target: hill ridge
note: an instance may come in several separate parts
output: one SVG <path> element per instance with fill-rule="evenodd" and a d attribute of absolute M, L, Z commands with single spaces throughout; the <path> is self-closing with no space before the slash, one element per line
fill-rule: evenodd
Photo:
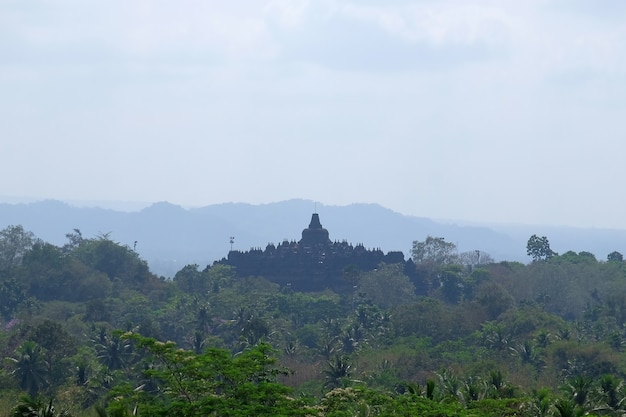
<path fill-rule="evenodd" d="M 155 273 L 170 277 L 186 264 L 208 265 L 226 256 L 230 248 L 230 237 L 235 237 L 233 247 L 242 251 L 288 240 L 299 240 L 302 230 L 307 227 L 312 212 L 317 208 L 322 223 L 333 241 L 344 241 L 386 251 L 402 251 L 408 259 L 413 240 L 423 240 L 428 236 L 444 237 L 457 245 L 459 251 L 480 250 L 490 254 L 494 259 L 527 262 L 525 246 L 529 235 L 535 234 L 548 236 L 554 250 L 561 252 L 569 250 L 588 250 L 601 259 L 614 250 L 622 252 L 626 242 L 626 231 L 609 229 L 589 229 L 528 225 L 469 225 L 401 214 L 375 203 L 355 203 L 345 206 L 327 205 L 304 199 L 292 199 L 284 201 L 256 205 L 248 203 L 221 203 L 199 207 L 187 208 L 164 201 L 154 203 L 138 211 L 127 212 L 98 207 L 77 207 L 59 200 L 47 200 L 25 203 L 0 203 L 0 228 L 17 223 L 44 240 L 57 245 L 65 243 L 65 234 L 79 228 L 86 238 L 109 232 L 113 240 L 132 246 L 137 241 L 137 251 L 148 263 Z"/>

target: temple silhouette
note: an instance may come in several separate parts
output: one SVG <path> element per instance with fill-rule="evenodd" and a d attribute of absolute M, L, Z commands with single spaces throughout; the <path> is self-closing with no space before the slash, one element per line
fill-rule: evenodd
<path fill-rule="evenodd" d="M 361 243 L 355 246 L 345 241 L 339 242 L 330 240 L 328 230 L 322 227 L 318 213 L 313 213 L 308 227 L 303 230 L 301 239 L 297 242 L 285 240 L 280 245 L 268 244 L 264 250 L 258 248 L 247 251 L 230 250 L 227 257 L 216 263 L 234 267 L 236 275 L 240 277 L 263 277 L 282 286 L 288 286 L 297 291 L 320 291 L 329 289 L 340 292 L 353 287 L 346 275 L 350 271 L 372 271 L 382 263 L 392 264 L 401 263 L 405 265 L 405 269 L 411 270 L 401 251 L 392 251 L 385 254 L 380 249 L 368 250 Z"/>

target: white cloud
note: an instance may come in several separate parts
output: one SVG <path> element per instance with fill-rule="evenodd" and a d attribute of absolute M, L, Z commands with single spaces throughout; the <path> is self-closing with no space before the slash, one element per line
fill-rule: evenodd
<path fill-rule="evenodd" d="M 265 7 L 265 12 L 268 18 L 269 19 L 277 21 L 280 25 L 291 28 L 299 26 L 302 22 L 307 12 L 309 12 L 311 5 L 309 0 L 270 0 Z"/>
<path fill-rule="evenodd" d="M 313 198 L 330 204 L 354 201 L 377 202 L 406 213 L 443 217 L 588 224 L 594 215 L 618 225 L 624 200 L 606 184 L 606 177 L 622 178 L 626 172 L 619 160 L 622 150 L 625 83 L 625 25 L 617 2 L 611 15 L 585 3 L 533 0 L 520 2 L 472 1 L 243 0 L 236 2 L 188 0 L 89 1 L 56 0 L 47 2 L 9 1 L 0 5 L 0 137 L 15 143 L 6 149 L 0 174 L 14 179 L 0 193 L 77 199 L 164 200 L 193 205 L 230 200 L 261 202 L 294 197 Z M 593 190 L 595 199 L 607 198 L 597 213 L 579 211 L 558 215 L 564 203 L 579 199 L 580 187 Z M 33 169 L 17 179 L 14 174 L 36 160 Z"/>
<path fill-rule="evenodd" d="M 510 17 L 503 9 L 485 5 L 479 5 L 466 2 L 435 2 L 407 4 L 396 7 L 382 6 L 362 6 L 358 3 L 350 3 L 340 9 L 348 16 L 368 21 L 396 36 L 413 43 L 422 42 L 435 46 L 439 46 L 451 43 L 465 45 L 478 43 L 495 44 L 500 45 L 506 40 Z"/>

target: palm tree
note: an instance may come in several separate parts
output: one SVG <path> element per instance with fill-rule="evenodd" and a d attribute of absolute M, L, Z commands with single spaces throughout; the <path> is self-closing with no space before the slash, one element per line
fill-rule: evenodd
<path fill-rule="evenodd" d="M 571 333 L 569 329 L 565 328 L 559 330 L 558 337 L 559 340 L 569 340 L 571 336 Z"/>
<path fill-rule="evenodd" d="M 245 344 L 249 346 L 253 346 L 257 344 L 267 337 L 271 334 L 269 326 L 266 321 L 259 317 L 253 316 L 245 323 L 241 332 L 240 338 Z"/>
<path fill-rule="evenodd" d="M 623 411 L 622 408 L 625 399 L 623 395 L 624 382 L 613 375 L 609 374 L 605 374 L 600 378 L 597 394 L 598 398 L 597 399 L 598 406 L 593 411 Z"/>
<path fill-rule="evenodd" d="M 103 342 L 96 345 L 97 355 L 98 359 L 110 370 L 122 369 L 126 364 L 130 355 L 131 345 L 127 340 L 121 339 L 118 335 L 108 336 L 108 335 L 104 337 Z"/>
<path fill-rule="evenodd" d="M 514 387 L 510 386 L 505 380 L 504 376 L 500 370 L 492 370 L 487 381 L 487 389 L 489 393 L 489 397 L 494 398 L 508 398 L 514 396 Z"/>
<path fill-rule="evenodd" d="M 343 381 L 350 376 L 351 372 L 351 366 L 345 356 L 336 355 L 334 360 L 328 360 L 328 368 L 324 372 L 326 380 L 324 386 L 328 388 L 337 388 L 343 385 Z"/>
<path fill-rule="evenodd" d="M 376 336 L 385 336 L 390 333 L 391 329 L 391 314 L 385 311 L 380 313 L 376 315 L 377 331 Z"/>
<path fill-rule="evenodd" d="M 283 349 L 283 353 L 288 356 L 291 357 L 295 356 L 299 350 L 299 344 L 297 339 L 293 340 L 289 340 L 285 342 L 285 345 Z"/>
<path fill-rule="evenodd" d="M 362 305 L 361 305 L 357 308 L 356 315 L 356 322 L 361 326 L 368 328 L 370 324 L 371 318 L 370 312 L 369 312 L 368 308 Z"/>
<path fill-rule="evenodd" d="M 318 347 L 318 351 L 325 359 L 329 360 L 336 350 L 336 346 L 337 338 L 335 337 L 326 337 L 319 343 Z"/>
<path fill-rule="evenodd" d="M 450 397 L 455 399 L 459 399 L 462 397 L 461 388 L 461 383 L 456 375 L 454 375 L 449 369 L 445 369 L 440 373 L 436 373 L 440 381 L 441 394 L 445 397 Z"/>
<path fill-rule="evenodd" d="M 12 411 L 10 417 L 71 417 L 71 414 L 66 410 L 58 411 L 53 405 L 53 399 L 51 398 L 47 404 L 42 399 L 36 399 L 26 396 L 21 398 L 20 402 Z"/>
<path fill-rule="evenodd" d="M 355 324 L 347 330 L 341 337 L 342 351 L 347 354 L 353 353 L 357 351 L 363 343 L 367 341 L 364 331 L 361 325 Z"/>
<path fill-rule="evenodd" d="M 533 390 L 532 401 L 531 406 L 533 407 L 534 415 L 538 417 L 543 417 L 551 415 L 552 407 L 552 402 L 550 396 L 550 391 L 546 388 L 538 390 Z"/>
<path fill-rule="evenodd" d="M 464 399 L 466 403 L 479 400 L 484 398 L 487 390 L 487 387 L 485 383 L 480 377 L 474 376 L 469 376 L 466 380 L 462 388 L 462 394 Z"/>
<path fill-rule="evenodd" d="M 327 335 L 332 338 L 338 336 L 341 332 L 341 324 L 337 318 L 322 318 L 322 325 Z"/>
<path fill-rule="evenodd" d="M 565 386 L 565 390 L 569 393 L 571 398 L 575 404 L 582 407 L 586 402 L 591 389 L 592 381 L 591 379 L 582 375 L 577 375 L 568 382 Z"/>
<path fill-rule="evenodd" d="M 187 341 L 188 343 L 196 354 L 201 354 L 204 350 L 206 342 L 206 338 L 204 336 L 204 332 L 196 330 L 193 335 L 189 337 Z"/>
<path fill-rule="evenodd" d="M 30 341 L 26 341 L 16 350 L 17 356 L 7 359 L 14 364 L 15 368 L 11 373 L 18 381 L 21 388 L 29 393 L 33 397 L 44 387 L 47 385 L 47 375 L 49 371 L 49 365 L 46 361 L 41 347 L 36 342 Z"/>
<path fill-rule="evenodd" d="M 489 323 L 483 326 L 483 331 L 485 344 L 488 348 L 498 350 L 503 350 L 507 348 L 509 344 L 509 340 L 504 331 L 504 326 L 500 324 Z"/>
<path fill-rule="evenodd" d="M 512 353 L 520 358 L 522 364 L 529 364 L 533 366 L 538 369 L 544 365 L 544 362 L 537 352 L 528 340 L 526 340 L 515 348 L 511 347 L 510 349 Z"/>
<path fill-rule="evenodd" d="M 341 349 L 345 354 L 351 354 L 358 350 L 359 342 L 356 340 L 354 338 L 350 331 L 348 331 L 341 336 Z"/>
<path fill-rule="evenodd" d="M 555 415 L 557 417 L 577 417 L 582 415 L 582 411 L 573 403 L 569 401 L 563 399 L 559 399 L 553 404 L 556 410 Z"/>
<path fill-rule="evenodd" d="M 552 336 L 547 330 L 543 329 L 537 334 L 536 338 L 536 342 L 538 347 L 542 348 L 546 348 L 551 342 Z"/>

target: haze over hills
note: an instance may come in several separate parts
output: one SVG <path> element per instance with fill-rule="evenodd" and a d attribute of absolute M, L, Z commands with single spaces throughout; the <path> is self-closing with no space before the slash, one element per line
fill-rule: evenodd
<path fill-rule="evenodd" d="M 353 244 L 361 243 L 368 248 L 379 248 L 384 251 L 401 250 L 408 259 L 413 240 L 423 240 L 428 236 L 442 237 L 456 244 L 460 252 L 475 250 L 488 253 L 497 261 L 503 260 L 529 262 L 525 247 L 529 236 L 533 234 L 544 235 L 549 238 L 553 250 L 562 253 L 568 250 L 593 252 L 600 261 L 614 250 L 624 253 L 626 242 L 626 230 L 592 229 L 523 225 L 472 225 L 403 215 L 375 204 L 354 204 L 346 206 L 325 205 L 306 200 L 293 200 L 261 205 L 238 203 L 227 203 L 187 209 L 165 202 L 156 203 L 137 211 L 120 211 L 95 207 L 79 207 L 55 200 L 0 205 L 0 228 L 19 224 L 40 238 L 55 245 L 63 245 L 67 240 L 64 235 L 78 228 L 86 239 L 106 234 L 113 240 L 135 249 L 155 273 L 170 277 L 187 264 L 194 263 L 205 266 L 226 256 L 230 248 L 230 236 L 235 237 L 233 249 L 265 248 L 267 244 L 300 239 L 302 230 L 307 227 L 313 212 L 318 211 L 323 226 L 328 229 L 332 241 L 347 241 Z"/>

